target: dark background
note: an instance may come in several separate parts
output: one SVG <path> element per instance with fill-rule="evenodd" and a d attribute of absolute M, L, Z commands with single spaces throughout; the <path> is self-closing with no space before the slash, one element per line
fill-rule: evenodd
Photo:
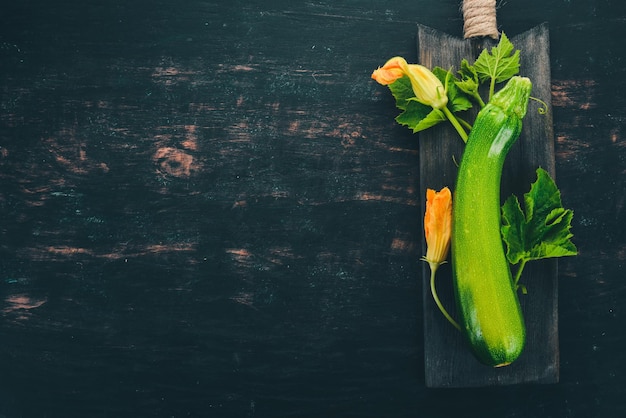
<path fill-rule="evenodd" d="M 626 417 L 625 259 L 626 93 L 625 47 L 626 4 L 621 0 L 500 1 L 498 22 L 512 36 L 547 20 L 550 26 L 557 178 L 565 206 L 575 211 L 573 231 L 580 255 L 559 262 L 561 383 L 478 389 L 432 390 L 424 387 L 421 293 L 421 196 L 419 192 L 419 138 L 393 121 L 397 112 L 388 90 L 369 79 L 371 71 L 396 54 L 416 60 L 416 22 L 461 37 L 462 23 L 458 1 L 295 1 L 291 0 L 225 1 L 11 1 L 1 6 L 0 15 L 0 417 L 536 417 Z"/>

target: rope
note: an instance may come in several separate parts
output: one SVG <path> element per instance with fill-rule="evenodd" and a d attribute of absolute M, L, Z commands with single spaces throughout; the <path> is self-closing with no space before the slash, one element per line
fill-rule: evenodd
<path fill-rule="evenodd" d="M 462 9 L 464 20 L 464 38 L 468 38 L 484 36 L 488 36 L 494 39 L 498 39 L 499 33 L 497 29 L 496 12 L 496 0 L 464 0 Z"/>

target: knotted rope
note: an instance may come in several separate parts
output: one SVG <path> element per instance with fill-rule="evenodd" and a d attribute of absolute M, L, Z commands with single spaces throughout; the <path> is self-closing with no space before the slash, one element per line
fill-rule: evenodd
<path fill-rule="evenodd" d="M 468 38 L 484 36 L 488 36 L 498 40 L 499 34 L 497 29 L 496 10 L 496 0 L 463 0 L 462 10 L 464 19 L 464 38 Z"/>

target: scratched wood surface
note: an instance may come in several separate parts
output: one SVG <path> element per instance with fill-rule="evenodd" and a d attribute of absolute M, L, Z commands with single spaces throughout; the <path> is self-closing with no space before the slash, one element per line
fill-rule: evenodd
<path fill-rule="evenodd" d="M 528 288 L 528 295 L 519 294 L 526 325 L 526 343 L 523 354 L 510 366 L 499 368 L 485 367 L 472 356 L 464 339 L 443 317 L 436 306 L 429 290 L 423 293 L 425 360 L 425 382 L 428 387 L 469 387 L 526 383 L 557 383 L 559 376 L 557 261 L 544 260 L 529 264 L 522 283 Z M 511 38 L 515 47 L 521 50 L 520 74 L 533 80 L 533 97 L 544 98 L 545 105 L 530 101 L 522 133 L 508 154 L 502 177 L 502 201 L 513 193 L 521 199 L 536 178 L 536 168 L 541 167 L 555 177 L 555 164 L 549 52 L 549 32 L 547 24 L 542 24 Z M 441 189 L 444 185 L 454 189 L 458 162 L 463 156 L 463 143 L 449 126 L 448 129 L 431 130 L 420 134 L 420 189 L 423 196 L 427 188 Z M 420 24 L 417 33 L 419 62 L 430 68 L 437 66 L 445 68 L 457 67 L 463 58 L 472 62 L 484 48 L 490 48 L 496 43 L 483 39 L 465 41 Z M 457 317 L 452 289 L 451 267 L 440 269 L 438 279 L 440 296 L 449 310 Z M 429 267 L 425 262 L 422 269 L 423 289 L 429 289 Z M 545 115 L 539 112 L 540 107 L 545 110 Z M 423 253 L 427 250 L 424 242 Z"/>
<path fill-rule="evenodd" d="M 397 111 L 388 91 L 368 78 L 374 69 L 395 54 L 416 62 L 416 22 L 459 37 L 462 23 L 457 1 L 399 1 L 187 1 L 66 1 L 58 3 L 30 0 L 3 3 L 0 24 L 0 417 L 294 417 L 321 416 L 364 417 L 483 416 L 600 417 L 625 415 L 624 261 L 626 252 L 624 202 L 626 149 L 624 145 L 625 73 L 623 63 L 624 3 L 616 1 L 531 1 L 499 8 L 499 23 L 513 36 L 546 21 L 550 24 L 556 172 L 565 205 L 575 210 L 574 232 L 581 255 L 559 263 L 560 384 L 463 390 L 433 390 L 425 387 L 422 299 L 420 160 L 418 138 L 394 122 Z"/>

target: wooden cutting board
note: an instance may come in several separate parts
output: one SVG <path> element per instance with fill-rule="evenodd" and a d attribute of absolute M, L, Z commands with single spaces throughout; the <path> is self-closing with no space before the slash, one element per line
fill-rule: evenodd
<path fill-rule="evenodd" d="M 527 329 L 527 343 L 521 357 L 511 365 L 500 368 L 493 368 L 480 364 L 468 349 L 461 334 L 446 321 L 434 303 L 429 290 L 429 268 L 427 263 L 423 263 L 423 295 L 425 362 L 425 382 L 428 387 L 470 387 L 527 383 L 557 383 L 559 378 L 557 263 L 555 259 L 530 262 L 526 267 L 520 282 L 528 288 L 528 295 L 519 294 Z M 521 50 L 520 74 L 530 78 L 533 83 L 532 96 L 548 103 L 547 114 L 539 114 L 540 104 L 531 100 L 523 125 L 523 132 L 507 157 L 502 178 L 502 201 L 512 193 L 521 198 L 536 178 L 536 168 L 542 167 L 555 177 L 554 141 L 552 117 L 549 47 L 549 32 L 547 24 L 543 24 L 517 36 L 507 34 L 516 48 Z M 427 130 L 419 134 L 420 168 L 420 186 L 423 197 L 427 188 L 439 189 L 445 186 L 453 187 L 464 144 L 451 127 L 440 128 Z M 458 67 L 463 57 L 473 63 L 482 49 L 497 44 L 493 39 L 484 37 L 465 40 L 453 37 L 418 24 L 418 62 L 429 68 L 439 66 L 443 68 Z M 444 306 L 456 317 L 450 265 L 446 264 L 437 271 L 437 289 Z M 427 251 L 424 242 L 423 255 Z"/>

